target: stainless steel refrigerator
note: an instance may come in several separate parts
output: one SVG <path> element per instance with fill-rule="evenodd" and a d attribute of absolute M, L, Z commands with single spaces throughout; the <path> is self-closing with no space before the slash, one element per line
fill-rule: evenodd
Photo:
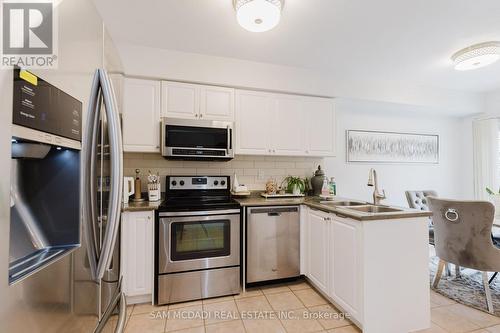
<path fill-rule="evenodd" d="M 10 138 L 10 146 L 2 141 L 0 151 L 6 154 L 10 149 L 11 161 L 0 161 L 1 167 L 10 164 L 11 176 L 10 191 L 2 184 L 0 198 L 10 200 L 10 215 L 0 209 L 1 222 L 10 224 L 9 232 L 0 234 L 0 242 L 8 244 L 9 255 L 0 255 L 0 265 L 9 269 L 0 280 L 0 332 L 120 332 L 124 330 L 127 307 L 120 285 L 119 242 L 122 188 L 123 184 L 123 160 L 121 131 L 117 105 L 110 79 L 104 70 L 97 69 L 93 79 L 85 133 L 81 133 L 81 103 L 41 78 L 37 81 L 22 79 L 21 71 L 15 69 L 10 76 L 3 73 L 0 79 L 3 87 L 2 98 L 11 98 L 10 110 L 4 110 L 12 113 L 12 133 L 6 133 Z M 10 119 L 2 114 L 0 120 Z M 2 139 L 8 136 L 0 133 Z"/>

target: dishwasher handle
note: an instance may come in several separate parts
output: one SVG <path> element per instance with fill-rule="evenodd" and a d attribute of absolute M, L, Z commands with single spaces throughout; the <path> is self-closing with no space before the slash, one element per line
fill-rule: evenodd
<path fill-rule="evenodd" d="M 266 214 L 269 216 L 281 216 L 281 213 L 292 213 L 297 212 L 298 214 L 299 208 L 295 206 L 291 206 L 293 207 L 274 207 L 264 208 L 266 207 L 258 208 L 254 208 L 250 209 L 250 214 Z"/>

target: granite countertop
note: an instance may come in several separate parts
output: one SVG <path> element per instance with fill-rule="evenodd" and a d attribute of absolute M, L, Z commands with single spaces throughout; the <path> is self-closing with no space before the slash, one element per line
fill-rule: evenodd
<path fill-rule="evenodd" d="M 249 197 L 245 198 L 235 198 L 236 201 L 240 203 L 241 206 L 269 206 L 292 205 L 305 205 L 322 211 L 335 213 L 340 216 L 351 218 L 361 221 L 382 220 L 407 218 L 422 217 L 428 217 L 432 216 L 432 212 L 413 209 L 403 207 L 385 206 L 386 207 L 398 209 L 398 211 L 391 212 L 375 213 L 362 212 L 339 206 L 335 206 L 330 203 L 322 203 L 323 200 L 317 197 L 283 198 L 277 198 L 267 199 L 262 197 L 258 194 L 253 194 Z M 365 203 L 364 201 L 338 197 L 332 202 L 339 201 L 353 201 Z M 366 205 L 371 205 L 370 203 L 366 203 Z"/>
<path fill-rule="evenodd" d="M 148 201 L 138 202 L 134 202 L 130 199 L 128 203 L 123 203 L 122 206 L 122 211 L 142 211 L 157 210 L 163 201 L 163 199 L 158 201 L 152 202 Z"/>
<path fill-rule="evenodd" d="M 260 196 L 260 192 L 253 192 L 251 196 L 242 198 L 233 197 L 242 207 L 263 206 L 274 206 L 297 205 L 303 205 L 326 212 L 334 213 L 342 217 L 346 217 L 361 221 L 383 220 L 432 216 L 432 212 L 413 209 L 403 207 L 385 206 L 386 207 L 398 209 L 397 211 L 376 213 L 362 212 L 340 206 L 336 206 L 331 203 L 338 201 L 351 201 L 365 203 L 364 201 L 350 199 L 346 198 L 336 197 L 334 201 L 326 203 L 318 197 L 307 196 L 309 197 L 283 198 L 265 198 Z M 145 201 L 143 202 L 133 202 L 131 199 L 128 204 L 122 204 L 122 211 L 142 211 L 157 210 L 165 198 L 162 194 L 162 200 L 154 202 Z M 370 203 L 365 204 L 370 206 Z"/>

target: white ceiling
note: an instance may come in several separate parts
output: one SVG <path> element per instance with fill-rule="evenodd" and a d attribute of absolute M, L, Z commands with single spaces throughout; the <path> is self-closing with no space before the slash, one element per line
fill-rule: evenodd
<path fill-rule="evenodd" d="M 449 57 L 457 50 L 475 43 L 500 39 L 500 1 L 496 0 L 375 0 L 286 0 L 281 22 L 274 30 L 262 33 L 251 33 L 244 30 L 237 24 L 231 0 L 100 0 L 95 2 L 115 42 L 128 43 L 151 47 L 227 57 L 291 66 L 302 67 L 329 73 L 337 78 L 353 80 L 390 81 L 471 92 L 486 92 L 500 88 L 500 62 L 488 67 L 468 72 L 454 71 Z"/>

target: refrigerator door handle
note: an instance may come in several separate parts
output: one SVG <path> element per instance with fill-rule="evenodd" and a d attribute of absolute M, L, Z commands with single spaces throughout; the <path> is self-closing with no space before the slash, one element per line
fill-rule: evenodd
<path fill-rule="evenodd" d="M 100 107 L 102 103 L 102 96 L 98 88 L 94 116 L 93 129 L 91 137 L 91 142 L 90 147 L 91 151 L 90 166 L 90 179 L 88 180 L 90 185 L 90 210 L 91 217 L 90 222 L 91 240 L 91 244 L 94 248 L 96 261 L 100 255 L 98 240 L 98 217 L 99 215 L 97 209 L 97 197 L 96 199 L 97 192 L 96 188 L 97 174 L 96 175 L 97 167 L 96 162 L 99 126 L 101 116 Z M 104 179 L 100 178 L 99 183 L 102 189 Z"/>
<path fill-rule="evenodd" d="M 95 170 L 93 173 L 92 168 L 95 164 L 95 146 L 97 127 L 100 116 L 99 93 L 100 85 L 98 71 L 94 75 L 89 102 L 87 121 L 87 128 L 84 139 L 83 146 L 85 164 L 83 166 L 82 179 L 83 177 L 83 212 L 84 234 L 89 262 L 90 269 L 93 279 L 97 280 L 97 256 L 98 250 L 95 232 L 96 219 L 95 196 L 91 191 L 95 191 Z"/>
<path fill-rule="evenodd" d="M 101 333 L 105 327 L 115 308 L 119 303 L 119 315 L 117 324 L 114 331 L 116 333 L 123 333 L 127 317 L 127 305 L 125 295 L 123 292 L 121 292 L 122 279 L 120 279 L 117 289 L 103 315 L 93 333 Z"/>
<path fill-rule="evenodd" d="M 118 319 L 117 325 L 114 332 L 117 333 L 123 333 L 124 331 L 125 326 L 127 317 L 127 306 L 125 294 L 122 292 L 120 296 L 119 316 Z"/>
<path fill-rule="evenodd" d="M 121 195 L 123 191 L 123 150 L 120 124 L 116 101 L 108 75 L 103 69 L 98 69 L 99 78 L 102 89 L 102 94 L 108 123 L 108 127 L 110 156 L 110 189 L 109 193 L 108 222 L 105 229 L 103 244 L 97 268 L 97 278 L 101 280 L 112 261 L 113 252 L 118 234 L 121 211 Z"/>

